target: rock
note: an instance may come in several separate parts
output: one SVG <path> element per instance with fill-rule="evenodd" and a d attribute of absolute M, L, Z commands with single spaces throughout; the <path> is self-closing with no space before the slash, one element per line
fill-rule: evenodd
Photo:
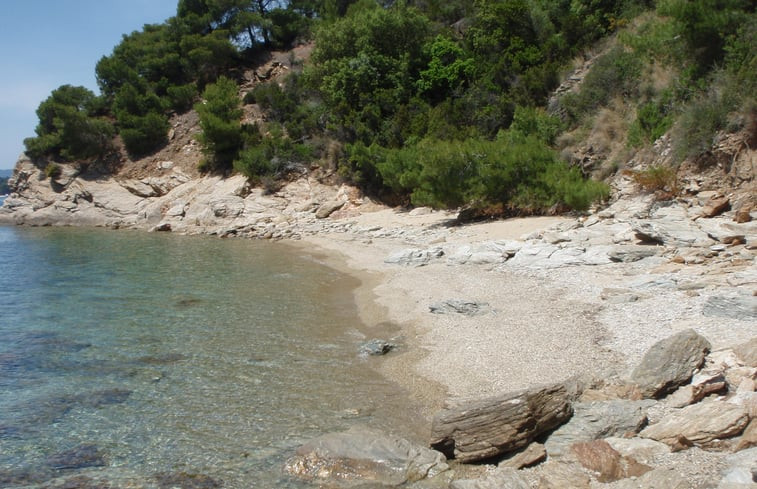
<path fill-rule="evenodd" d="M 671 449 L 668 445 L 654 440 L 635 437 L 631 438 L 608 437 L 603 439 L 608 443 L 617 451 L 622 455 L 631 457 L 640 462 L 646 464 L 651 464 L 656 458 L 670 453 Z"/>
<path fill-rule="evenodd" d="M 726 459 L 728 466 L 723 472 L 723 477 L 716 489 L 741 489 L 754 488 L 757 484 L 757 448 L 750 449 L 741 451 L 731 455 Z"/>
<path fill-rule="evenodd" d="M 430 305 L 429 307 L 431 313 L 438 314 L 451 314 L 455 313 L 471 317 L 490 313 L 492 310 L 488 303 L 487 303 L 456 299 L 450 299 Z"/>
<path fill-rule="evenodd" d="M 661 251 L 659 247 L 646 245 L 648 246 L 616 246 L 608 253 L 609 259 L 614 262 L 621 262 L 626 263 L 635 262 L 648 257 L 657 255 Z"/>
<path fill-rule="evenodd" d="M 726 211 L 730 209 L 730 200 L 726 197 L 721 196 L 719 197 L 714 197 L 709 200 L 703 208 L 701 212 L 701 216 L 707 218 L 711 218 L 721 214 Z"/>
<path fill-rule="evenodd" d="M 549 462 L 540 466 L 541 469 L 538 486 L 539 489 L 589 489 L 591 482 L 589 475 L 579 466 L 573 463 L 557 462 Z"/>
<path fill-rule="evenodd" d="M 405 249 L 392 254 L 384 260 L 385 263 L 392 264 L 396 264 L 406 266 L 424 266 L 434 259 L 444 256 L 444 251 L 440 248 L 437 247 L 424 250 L 418 249 Z"/>
<path fill-rule="evenodd" d="M 150 229 L 150 232 L 169 232 L 173 229 L 171 223 L 167 222 L 164 222 L 157 225 Z"/>
<path fill-rule="evenodd" d="M 452 482 L 449 489 L 530 489 L 531 486 L 523 479 L 516 469 L 510 468 L 499 468 L 475 480 L 459 480 Z"/>
<path fill-rule="evenodd" d="M 611 488 L 616 489 L 692 489 L 691 481 L 679 474 L 679 471 L 672 467 L 662 467 L 650 471 L 637 478 L 632 478 L 622 480 L 613 484 Z"/>
<path fill-rule="evenodd" d="M 749 417 L 743 406 L 722 402 L 715 401 L 695 404 L 674 412 L 662 418 L 659 422 L 649 426 L 642 431 L 639 436 L 663 442 L 674 448 L 688 444 L 706 447 L 715 440 L 729 438 L 740 434 L 748 424 Z"/>
<path fill-rule="evenodd" d="M 417 446 L 402 438 L 388 435 L 366 427 L 354 426 L 345 432 L 328 434 L 315 439 L 297 448 L 295 455 L 286 462 L 285 471 L 294 477 L 318 484 L 324 484 L 330 487 L 335 485 L 343 487 L 371 483 L 382 485 L 396 486 L 434 476 L 448 469 L 444 456 L 440 453 L 421 446 Z"/>
<path fill-rule="evenodd" d="M 432 423 L 431 446 L 449 457 L 454 457 L 463 462 L 483 460 L 517 450 L 526 446 L 537 436 L 560 425 L 572 415 L 569 390 L 565 384 L 554 384 L 509 393 L 484 399 L 462 402 L 455 406 L 447 407 L 435 415 Z"/>
<path fill-rule="evenodd" d="M 454 264 L 468 264 L 487 265 L 503 263 L 518 252 L 523 245 L 521 242 L 503 240 L 489 242 L 473 245 L 464 245 L 455 250 L 448 258 L 448 262 Z"/>
<path fill-rule="evenodd" d="M 710 394 L 721 392 L 726 389 L 727 385 L 726 379 L 722 370 L 705 370 L 695 374 L 692 378 L 691 384 L 681 387 L 670 395 L 666 400 L 666 405 L 676 408 L 681 408 L 700 401 Z"/>
<path fill-rule="evenodd" d="M 381 356 L 386 354 L 397 348 L 397 345 L 385 340 L 379 339 L 374 339 L 365 343 L 360 346 L 360 354 L 365 355 Z"/>
<path fill-rule="evenodd" d="M 637 477 L 651 470 L 651 467 L 639 463 L 631 457 L 623 456 L 609 445 L 605 440 L 594 440 L 589 442 L 583 442 L 577 443 L 571 446 L 571 452 L 578 462 L 585 468 L 597 474 L 597 480 L 600 482 L 612 482 L 629 477 Z"/>
<path fill-rule="evenodd" d="M 320 219 L 324 219 L 328 217 L 336 211 L 340 209 L 344 206 L 345 202 L 343 201 L 331 201 L 323 204 L 318 207 L 315 214 L 316 218 Z"/>
<path fill-rule="evenodd" d="M 688 221 L 660 220 L 653 220 L 651 221 L 641 221 L 634 224 L 632 228 L 636 238 L 643 242 L 661 244 L 669 246 L 684 247 L 692 246 L 701 247 L 713 245 L 712 239 L 703 231 Z"/>
<path fill-rule="evenodd" d="M 547 440 L 545 445 L 550 458 L 554 458 L 566 455 L 570 446 L 578 442 L 584 442 L 612 436 L 624 436 L 628 434 L 635 434 L 643 428 L 647 421 L 646 410 L 655 403 L 649 400 L 641 401 L 611 400 L 607 401 L 581 402 L 573 404 L 574 413 L 571 419 L 552 433 Z"/>
<path fill-rule="evenodd" d="M 105 457 L 98 447 L 92 444 L 83 444 L 72 449 L 49 456 L 46 462 L 53 470 L 67 470 L 84 468 L 89 467 L 101 467 L 106 465 Z"/>
<path fill-rule="evenodd" d="M 712 345 L 704 338 L 691 329 L 687 329 L 653 345 L 644 356 L 641 362 L 632 373 L 631 378 L 639 387 L 642 395 L 648 398 L 660 397 L 690 380 L 694 371 L 704 363 L 706 353 L 710 351 Z"/>
<path fill-rule="evenodd" d="M 740 437 L 736 445 L 735 450 L 739 451 L 754 447 L 757 447 L 757 419 L 752 419 L 750 423 L 749 423 Z"/>
<path fill-rule="evenodd" d="M 751 209 L 748 207 L 743 207 L 734 213 L 733 221 L 737 223 L 746 223 L 752 221 L 751 213 Z"/>
<path fill-rule="evenodd" d="M 757 367 L 757 335 L 746 343 L 738 345 L 733 350 L 739 360 L 748 366 Z"/>
<path fill-rule="evenodd" d="M 526 449 L 503 461 L 498 465 L 501 467 L 507 467 L 515 469 L 519 469 L 535 465 L 545 460 L 547 456 L 547 452 L 545 447 L 542 443 L 532 442 Z"/>
<path fill-rule="evenodd" d="M 747 295 L 740 295 L 736 296 L 714 296 L 707 299 L 702 309 L 702 314 L 711 317 L 722 317 L 745 320 L 750 319 L 757 319 L 757 296 Z"/>

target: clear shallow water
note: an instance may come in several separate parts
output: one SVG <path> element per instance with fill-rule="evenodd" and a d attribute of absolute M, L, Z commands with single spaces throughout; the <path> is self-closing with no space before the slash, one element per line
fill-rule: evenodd
<path fill-rule="evenodd" d="M 83 474 L 119 487 L 158 487 L 173 474 L 203 475 L 228 487 L 306 487 L 283 476 L 281 466 L 297 445 L 315 436 L 359 423 L 371 424 L 407 435 L 417 422 L 403 392 L 374 372 L 371 364 L 383 359 L 361 358 L 355 353 L 364 338 L 350 295 L 355 281 L 286 246 L 261 242 L 116 231 L 0 227 L 0 487 L 13 487 Z"/>

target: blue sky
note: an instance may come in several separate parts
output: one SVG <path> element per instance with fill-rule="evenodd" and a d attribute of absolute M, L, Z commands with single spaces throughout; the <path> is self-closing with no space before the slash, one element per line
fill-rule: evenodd
<path fill-rule="evenodd" d="M 98 94 L 94 71 L 95 64 L 102 56 L 110 54 L 114 46 L 120 42 L 123 34 L 141 29 L 144 24 L 160 23 L 175 14 L 178 0 L 0 0 L 0 169 L 12 169 L 18 156 L 23 150 L 23 139 L 34 135 L 37 119 L 35 111 L 41 101 L 48 97 L 52 90 L 64 84 L 83 85 Z"/>

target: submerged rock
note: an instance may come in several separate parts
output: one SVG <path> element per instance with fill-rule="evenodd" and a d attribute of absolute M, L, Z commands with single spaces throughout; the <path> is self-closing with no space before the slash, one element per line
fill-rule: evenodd
<path fill-rule="evenodd" d="M 69 470 L 90 467 L 100 467 L 106 465 L 105 455 L 98 447 L 92 444 L 83 444 L 72 449 L 52 455 L 46 461 L 48 466 L 55 470 Z"/>
<path fill-rule="evenodd" d="M 440 453 L 421 446 L 417 446 L 402 438 L 382 433 L 366 427 L 355 426 L 345 432 L 328 434 L 315 439 L 299 447 L 294 455 L 286 463 L 284 469 L 287 473 L 297 478 L 331 487 L 349 487 L 372 483 L 390 486 L 398 486 L 408 482 L 413 482 L 434 476 L 448 469 L 444 456 Z"/>

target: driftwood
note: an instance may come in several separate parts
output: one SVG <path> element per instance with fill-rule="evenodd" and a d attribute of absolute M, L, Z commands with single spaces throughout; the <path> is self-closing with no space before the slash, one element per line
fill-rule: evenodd
<path fill-rule="evenodd" d="M 554 384 L 510 393 L 494 397 L 466 402 L 453 407 L 445 408 L 435 416 L 432 424 L 431 447 L 443 453 L 450 458 L 455 458 L 463 462 L 468 462 L 484 460 L 517 450 L 526 446 L 537 436 L 558 426 L 569 419 L 572 414 L 571 400 L 566 384 Z"/>

